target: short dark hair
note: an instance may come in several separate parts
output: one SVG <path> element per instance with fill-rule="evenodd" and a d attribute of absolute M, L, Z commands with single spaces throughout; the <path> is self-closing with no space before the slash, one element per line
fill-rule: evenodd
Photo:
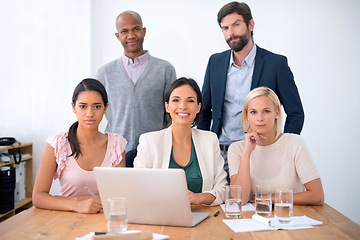
<path fill-rule="evenodd" d="M 244 21 L 248 28 L 251 19 L 253 19 L 252 16 L 250 8 L 246 3 L 242 2 L 238 2 L 234 1 L 235 2 L 231 2 L 223 6 L 219 11 L 217 16 L 217 20 L 220 27 L 221 27 L 221 22 L 224 17 L 230 14 L 235 13 L 239 14 L 240 15 L 244 18 Z M 253 35 L 253 31 L 251 31 L 251 36 Z"/>
<path fill-rule="evenodd" d="M 171 94 L 175 89 L 184 85 L 189 85 L 195 92 L 197 96 L 197 104 L 201 103 L 201 107 L 203 103 L 203 102 L 200 88 L 194 79 L 182 77 L 172 82 L 166 90 L 164 96 L 164 101 L 167 103 L 169 103 L 170 96 Z M 201 114 L 202 110 L 201 108 L 199 112 L 195 117 L 195 118 L 192 123 L 191 127 L 192 127 L 196 126 L 199 121 Z M 169 121 L 171 121 L 171 119 L 169 113 L 166 113 L 166 116 Z"/>
<path fill-rule="evenodd" d="M 107 106 L 108 102 L 108 98 L 107 93 L 105 88 L 101 82 L 95 79 L 89 78 L 82 80 L 76 87 L 73 93 L 72 100 L 73 106 L 75 106 L 78 96 L 81 92 L 88 91 L 95 91 L 99 93 L 102 97 L 103 102 L 105 107 Z M 74 156 L 75 159 L 77 159 L 81 153 L 80 147 L 77 139 L 77 135 L 78 121 L 75 122 L 75 123 L 70 126 L 68 133 L 68 139 L 72 152 L 73 153 L 69 156 Z"/>

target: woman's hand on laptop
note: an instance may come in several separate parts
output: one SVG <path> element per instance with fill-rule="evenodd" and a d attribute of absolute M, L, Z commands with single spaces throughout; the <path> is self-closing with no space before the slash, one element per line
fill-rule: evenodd
<path fill-rule="evenodd" d="M 198 205 L 199 204 L 203 204 L 210 205 L 215 199 L 215 198 L 212 194 L 208 193 L 193 193 L 192 191 L 188 190 L 190 204 Z"/>
<path fill-rule="evenodd" d="M 101 201 L 95 199 L 90 196 L 86 198 L 84 197 L 86 196 L 74 196 L 70 198 L 73 198 L 73 211 L 80 213 L 97 213 L 101 211 L 102 207 Z"/>

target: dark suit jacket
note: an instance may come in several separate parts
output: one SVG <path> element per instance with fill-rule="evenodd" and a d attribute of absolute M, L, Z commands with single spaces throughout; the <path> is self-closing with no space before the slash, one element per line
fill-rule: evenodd
<path fill-rule="evenodd" d="M 304 121 L 304 114 L 301 101 L 294 79 L 293 75 L 289 67 L 285 56 L 278 55 L 261 48 L 257 46 L 254 69 L 251 86 L 251 90 L 257 87 L 263 86 L 271 88 L 278 96 L 287 116 L 285 124 L 284 132 L 300 134 Z M 203 104 L 202 111 L 202 115 L 197 126 L 197 129 L 210 130 L 211 119 L 213 120 L 211 130 L 219 136 L 222 129 L 222 115 L 224 100 L 226 86 L 227 74 L 232 50 L 228 50 L 223 52 L 212 55 L 209 60 L 202 89 Z"/>

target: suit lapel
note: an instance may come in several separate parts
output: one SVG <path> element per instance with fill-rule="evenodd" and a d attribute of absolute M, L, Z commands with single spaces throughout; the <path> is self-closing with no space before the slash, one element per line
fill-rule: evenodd
<path fill-rule="evenodd" d="M 264 54 L 263 49 L 259 48 L 256 44 L 257 49 L 255 59 L 254 71 L 253 74 L 251 86 L 251 90 L 259 86 L 259 82 L 261 74 L 263 68 L 264 60 L 263 56 Z"/>
<path fill-rule="evenodd" d="M 229 66 L 230 58 L 230 54 L 232 54 L 232 50 L 228 50 L 223 56 L 223 57 L 219 63 L 217 71 L 218 71 L 218 80 L 215 81 L 219 84 L 218 85 L 214 90 L 219 92 L 218 104 L 220 104 L 220 110 L 219 112 L 221 116 L 224 101 L 225 97 L 226 86 L 227 76 Z"/>
<path fill-rule="evenodd" d="M 224 53 L 223 59 L 220 61 L 219 66 L 219 79 L 222 81 L 219 81 L 219 86 L 220 92 L 222 96 L 219 98 L 223 99 L 224 97 L 226 85 L 227 75 L 229 66 L 230 56 L 230 55 L 232 52 L 230 49 L 225 55 Z"/>

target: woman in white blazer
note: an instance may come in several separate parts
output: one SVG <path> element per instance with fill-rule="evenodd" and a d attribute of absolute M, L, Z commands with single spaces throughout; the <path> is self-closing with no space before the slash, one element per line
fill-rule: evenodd
<path fill-rule="evenodd" d="M 140 136 L 137 155 L 134 161 L 134 168 L 179 168 L 184 169 L 186 175 L 189 192 L 190 204 L 220 205 L 224 199 L 226 180 L 226 173 L 223 169 L 224 161 L 220 154 L 219 143 L 216 134 L 211 132 L 191 128 L 196 125 L 200 117 L 202 101 L 201 92 L 197 84 L 193 79 L 179 78 L 170 85 L 165 93 L 165 108 L 168 115 L 171 119 L 171 126 L 166 129 L 158 131 L 146 133 Z"/>

